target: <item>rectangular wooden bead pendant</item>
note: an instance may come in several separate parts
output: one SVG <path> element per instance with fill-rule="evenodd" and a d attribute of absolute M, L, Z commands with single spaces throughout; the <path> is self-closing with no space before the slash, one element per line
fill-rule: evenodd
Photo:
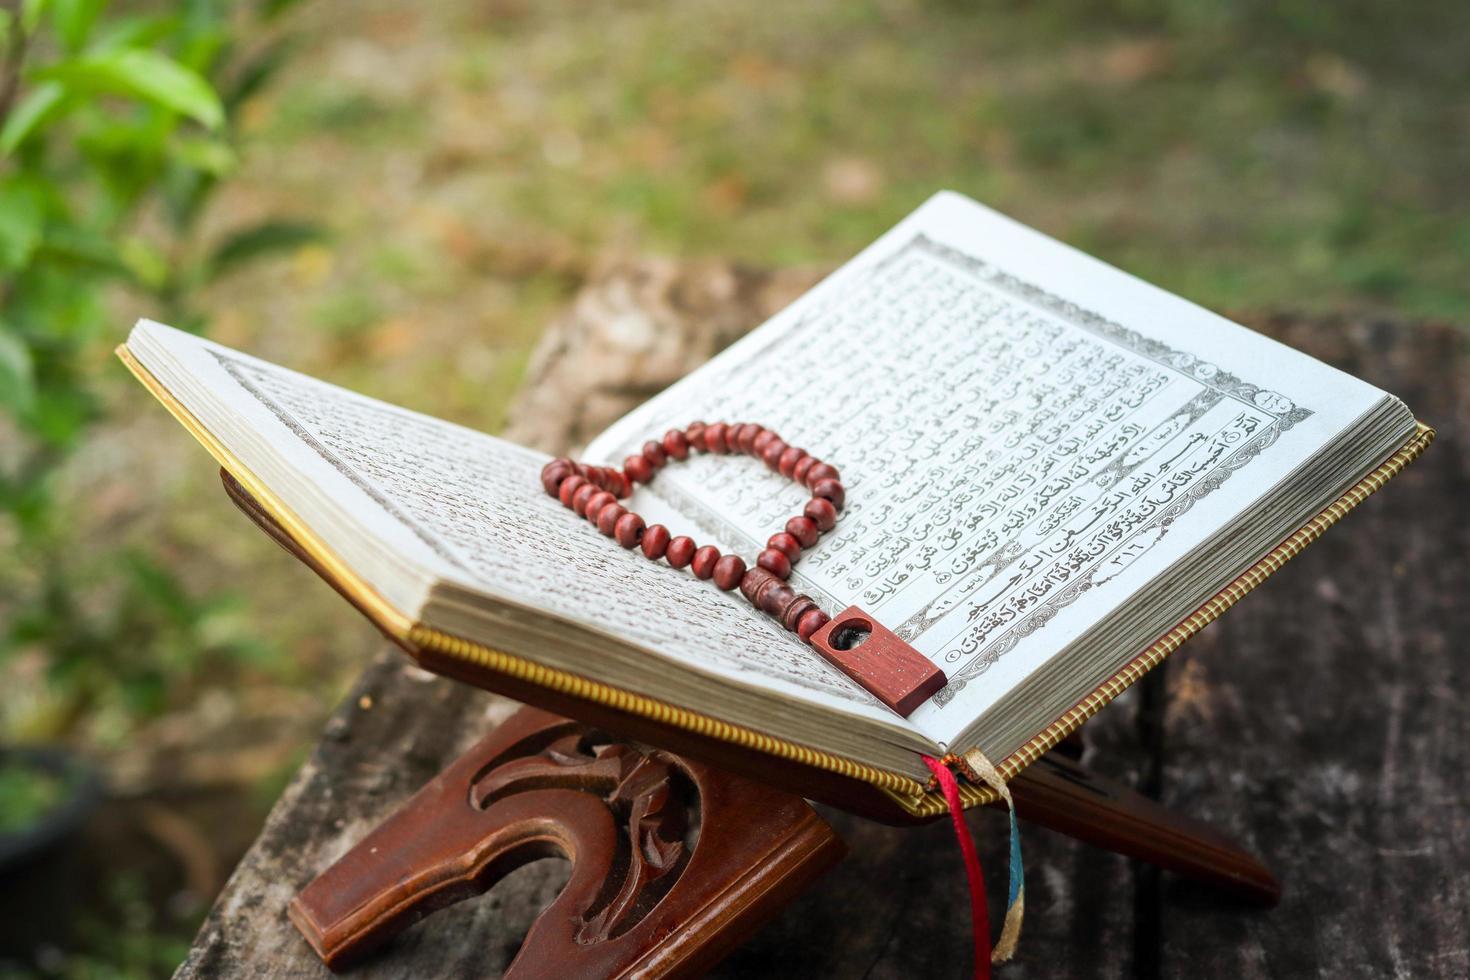
<path fill-rule="evenodd" d="M 939 667 L 860 608 L 852 605 L 812 635 L 809 642 L 825 659 L 894 711 L 905 717 L 945 686 L 947 678 Z"/>

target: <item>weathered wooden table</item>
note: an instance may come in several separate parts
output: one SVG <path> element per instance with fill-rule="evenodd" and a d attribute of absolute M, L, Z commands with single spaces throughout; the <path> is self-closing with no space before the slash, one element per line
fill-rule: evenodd
<path fill-rule="evenodd" d="M 1460 638 L 1470 634 L 1465 572 L 1470 563 L 1470 458 L 1462 434 L 1470 420 L 1470 368 L 1465 333 L 1448 325 L 1278 319 L 1254 326 L 1401 395 L 1441 436 L 1424 458 L 1167 663 L 1162 707 L 1133 690 L 1085 727 L 1088 767 L 1145 788 L 1176 808 L 1208 820 L 1263 856 L 1285 882 L 1283 903 L 1270 913 L 1232 904 L 1215 894 L 1039 829 L 1025 830 L 1027 921 L 1019 956 L 1000 976 L 1338 976 L 1470 976 L 1470 827 L 1465 807 L 1470 755 L 1470 714 L 1460 702 L 1470 674 Z M 293 895 L 516 705 L 419 671 L 393 650 L 382 650 L 336 714 L 211 912 L 178 977 L 327 976 L 284 912 Z M 847 859 L 722 965 L 720 976 L 957 976 L 967 961 L 968 900 L 951 830 L 944 821 L 915 829 L 891 829 L 822 809 L 852 850 Z M 537 410 L 513 434 L 559 449 L 596 431 L 603 419 L 681 373 L 802 285 L 802 278 L 728 272 L 727 288 L 709 288 L 707 271 L 659 265 L 615 269 L 551 333 L 533 372 L 542 397 L 556 383 L 589 386 L 594 395 L 559 420 Z M 521 869 L 487 895 L 428 918 L 349 975 L 361 977 L 494 976 L 508 964 L 528 926 L 566 878 L 565 864 L 548 860 Z M 992 875 L 1003 869 L 1004 816 L 989 810 L 969 815 Z M 587 348 L 630 343 L 624 357 L 589 356 Z M 644 323 L 612 316 L 618 309 L 642 311 Z"/>

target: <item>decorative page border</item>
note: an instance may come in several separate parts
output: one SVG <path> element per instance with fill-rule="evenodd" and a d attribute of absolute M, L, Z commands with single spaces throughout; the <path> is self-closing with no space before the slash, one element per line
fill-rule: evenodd
<path fill-rule="evenodd" d="M 1187 352 L 1181 351 L 1027 282 L 988 262 L 920 234 L 892 257 L 897 257 L 912 250 L 929 254 L 1016 298 L 1038 307 L 1070 324 L 1090 332 L 1204 385 L 1278 419 L 1282 432 L 1314 414 L 1311 410 L 1299 407 L 1283 395 L 1244 380 L 1212 363 Z"/>
<path fill-rule="evenodd" d="M 916 254 L 949 268 L 1190 381 L 1223 399 L 1231 399 L 1272 420 L 1193 484 L 1183 498 L 1161 512 L 1118 544 L 1119 549 L 1141 535 L 1153 534 L 1155 545 L 1181 516 L 1278 441 L 1280 435 L 1315 414 L 1280 393 L 1247 380 L 1207 360 L 1146 335 L 1022 279 L 999 266 L 919 233 L 906 243 L 862 272 L 869 281 Z M 1064 608 L 1095 587 L 1098 571 L 1117 548 L 1101 557 L 1086 573 L 1025 615 L 950 674 L 950 684 L 933 699 L 942 709 L 972 680 L 984 673 L 1024 638 L 1040 630 Z M 753 546 L 757 543 L 695 498 L 672 487 L 655 484 L 646 489 L 718 539 Z M 812 328 L 834 308 L 847 300 L 846 289 L 803 315 L 790 329 L 704 386 L 705 390 L 718 390 L 736 379 L 748 363 L 755 361 L 792 335 Z M 805 580 L 796 569 L 792 584 L 833 606 L 846 604 Z M 642 443 L 630 442 L 619 448 L 623 452 L 635 452 Z"/>

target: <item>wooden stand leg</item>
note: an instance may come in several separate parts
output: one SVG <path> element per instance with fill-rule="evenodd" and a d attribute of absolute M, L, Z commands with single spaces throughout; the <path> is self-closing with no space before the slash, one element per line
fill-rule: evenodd
<path fill-rule="evenodd" d="M 487 889 L 516 866 L 558 852 L 574 862 L 572 880 L 531 931 L 509 974 L 538 976 L 552 969 L 616 976 L 635 968 L 661 975 L 709 966 L 841 856 L 843 844 L 801 798 L 670 752 L 647 750 L 545 711 L 526 708 L 480 742 L 298 896 L 290 916 L 330 967 L 340 966 L 432 911 Z M 1019 815 L 1028 821 L 1269 906 L 1280 900 L 1280 884 L 1259 860 L 1207 825 L 1177 813 L 1126 787 L 1095 776 L 1075 762 L 1064 743 L 1011 782 Z M 242 510 L 286 548 L 337 586 L 224 470 L 225 488 Z M 804 769 L 787 783 L 812 792 L 806 782 L 823 775 Z M 790 778 L 777 760 L 761 759 L 765 768 Z M 653 726 L 663 739 L 688 736 Z M 604 711 L 625 726 L 639 720 Z M 454 664 L 439 664 L 439 672 L 456 677 Z"/>
<path fill-rule="evenodd" d="M 1223 890 L 1239 898 L 1269 907 L 1278 903 L 1282 889 L 1277 879 L 1259 859 L 1207 824 L 1172 810 L 1120 784 L 1097 776 L 1055 749 L 1016 777 L 1010 784 L 1020 818 L 1098 847 L 1136 859 Z"/>
<path fill-rule="evenodd" d="M 571 880 L 533 925 L 507 977 L 696 975 L 715 963 L 846 853 L 841 841 L 804 800 L 664 752 L 636 747 L 580 724 L 536 709 L 523 708 L 476 745 L 300 893 L 290 907 L 290 917 L 331 969 L 338 969 L 431 912 L 486 890 L 511 871 L 537 858 L 560 854 L 572 862 Z"/>
<path fill-rule="evenodd" d="M 1067 742 L 1016 777 L 1012 785 L 1020 816 L 1073 837 L 1225 889 L 1254 902 L 1270 906 L 1279 901 L 1280 885 L 1260 861 L 1207 825 L 1173 812 L 1133 790 L 1092 775 L 1069 758 Z M 270 518 L 228 472 L 220 470 L 225 489 L 242 511 L 287 549 L 337 588 L 337 583 Z M 685 761 L 681 763 L 712 778 L 719 770 Z M 454 676 L 452 665 L 440 665 L 440 672 Z M 784 799 L 796 799 L 775 789 L 766 791 Z M 777 761 L 765 759 L 768 768 L 779 769 Z M 663 758 L 682 760 L 686 757 L 664 753 Z M 810 780 L 814 773 L 803 771 L 800 778 Z M 720 773 L 725 780 L 739 780 L 736 776 Z M 517 696 L 514 687 L 501 692 Z"/>
<path fill-rule="evenodd" d="M 560 854 L 574 864 L 569 883 L 533 926 L 506 976 L 689 975 L 708 969 L 841 857 L 845 849 L 831 829 L 799 798 L 667 753 L 639 748 L 578 723 L 537 709 L 523 708 L 455 762 L 304 890 L 290 906 L 290 917 L 330 968 L 342 968 L 431 912 L 485 891 L 511 871 L 537 858 Z M 1020 815 L 1028 821 L 1269 905 L 1279 898 L 1279 884 L 1260 862 L 1208 826 L 1177 814 L 1129 789 L 1091 775 L 1062 748 L 1046 756 L 1011 783 Z"/>

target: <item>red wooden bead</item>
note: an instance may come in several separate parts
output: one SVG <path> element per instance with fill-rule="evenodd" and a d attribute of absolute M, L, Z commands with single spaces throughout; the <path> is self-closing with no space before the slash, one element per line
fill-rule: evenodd
<path fill-rule="evenodd" d="M 790 518 L 785 526 L 786 531 L 797 539 L 804 548 L 809 548 L 815 545 L 819 537 L 820 532 L 815 522 L 804 516 Z"/>
<path fill-rule="evenodd" d="M 765 591 L 761 598 L 761 609 L 768 614 L 779 619 L 792 602 L 796 600 L 797 595 L 791 587 L 783 583 L 779 586 Z"/>
<path fill-rule="evenodd" d="M 651 560 L 656 560 L 664 556 L 669 547 L 671 538 L 668 530 L 663 524 L 656 524 L 646 528 L 642 536 L 641 547 L 643 554 Z"/>
<path fill-rule="evenodd" d="M 586 507 L 592 496 L 601 491 L 588 481 L 576 490 L 572 497 L 572 509 L 580 516 L 585 516 Z"/>
<path fill-rule="evenodd" d="M 606 489 L 619 498 L 627 497 L 632 490 L 631 482 L 624 474 L 617 470 L 607 469 Z"/>
<path fill-rule="evenodd" d="M 541 479 L 543 487 L 550 496 L 557 496 L 559 487 L 562 481 L 575 473 L 575 467 L 571 460 L 563 458 L 557 458 L 546 464 L 541 471 Z"/>
<path fill-rule="evenodd" d="M 739 585 L 746 571 L 745 561 L 736 555 L 722 555 L 715 564 L 712 575 L 714 583 L 718 588 L 728 591 Z"/>
<path fill-rule="evenodd" d="M 790 632 L 796 632 L 801 618 L 809 611 L 817 608 L 815 601 L 804 595 L 798 595 L 791 604 L 787 606 L 780 616 L 783 628 Z"/>
<path fill-rule="evenodd" d="M 795 466 L 800 460 L 808 455 L 805 450 L 795 447 L 790 447 L 783 452 L 778 460 L 778 470 L 785 477 L 792 477 Z"/>
<path fill-rule="evenodd" d="M 796 632 L 801 640 L 806 641 L 823 626 L 827 624 L 830 620 L 826 613 L 818 608 L 806 611 L 798 620 Z"/>
<path fill-rule="evenodd" d="M 680 461 L 687 459 L 690 450 L 689 441 L 685 434 L 681 430 L 671 429 L 665 435 L 663 439 L 663 447 L 669 456 Z"/>
<path fill-rule="evenodd" d="M 805 517 L 813 521 L 821 532 L 825 532 L 831 530 L 835 524 L 837 516 L 836 508 L 830 500 L 822 497 L 814 497 L 806 504 L 803 512 Z"/>
<path fill-rule="evenodd" d="M 646 531 L 644 519 L 635 513 L 625 511 L 618 519 L 614 527 L 613 536 L 622 547 L 630 549 L 638 545 Z"/>
<path fill-rule="evenodd" d="M 605 507 L 616 504 L 616 497 L 611 493 L 604 490 L 597 490 L 587 502 L 584 509 L 584 515 L 589 521 L 596 523 L 599 512 Z"/>
<path fill-rule="evenodd" d="M 739 451 L 747 455 L 752 452 L 756 437 L 764 430 L 761 426 L 753 423 L 743 423 L 738 427 L 735 442 Z"/>
<path fill-rule="evenodd" d="M 626 458 L 622 469 L 592 466 L 561 457 L 547 462 L 540 475 L 544 489 L 628 549 L 640 548 L 648 559 L 664 558 L 674 568 L 690 567 L 692 573 L 726 591 L 738 587 L 747 600 L 831 658 L 817 634 L 831 631 L 830 619 L 809 596 L 797 594 L 786 582 L 805 549 L 815 545 L 821 533 L 833 529 L 846 496 L 836 468 L 785 442 L 775 433 L 755 423 L 693 422 L 684 430 L 670 429 L 662 439 L 645 442 L 638 453 Z M 760 458 L 770 469 L 811 488 L 813 495 L 799 516 L 790 519 L 783 530 L 771 536 L 753 568 L 736 555 L 723 555 L 715 545 L 698 546 L 689 536 L 672 537 L 665 525 L 647 526 L 642 518 L 616 502 L 630 493 L 634 483 L 647 483 L 671 460 L 685 460 L 694 450 L 720 454 L 743 452 Z"/>
<path fill-rule="evenodd" d="M 758 605 L 757 594 L 762 584 L 771 581 L 773 576 L 756 566 L 748 569 L 740 584 L 740 590 L 743 596 L 754 605 Z"/>
<path fill-rule="evenodd" d="M 740 584 L 741 593 L 756 609 L 764 609 L 767 593 L 773 589 L 784 588 L 790 591 L 783 581 L 765 569 L 758 565 L 747 570 Z"/>
<path fill-rule="evenodd" d="M 840 474 L 836 467 L 824 462 L 819 461 L 806 472 L 805 484 L 813 490 L 819 481 L 826 479 L 840 480 Z"/>
<path fill-rule="evenodd" d="M 573 497 L 577 490 L 589 483 L 583 476 L 573 474 L 561 482 L 557 495 L 562 505 L 570 507 Z"/>
<path fill-rule="evenodd" d="M 814 465 L 820 462 L 816 457 L 808 455 L 797 462 L 791 475 L 794 480 L 799 483 L 805 485 L 807 473 Z"/>
<path fill-rule="evenodd" d="M 784 580 L 790 576 L 792 567 L 791 562 L 785 553 L 772 547 L 768 547 L 761 552 L 757 559 L 757 565 Z"/>
<path fill-rule="evenodd" d="M 842 509 L 845 499 L 845 491 L 841 483 L 833 478 L 826 478 L 819 481 L 812 486 L 812 491 L 815 497 L 827 499 L 838 510 Z"/>
<path fill-rule="evenodd" d="M 652 463 L 644 456 L 640 454 L 626 457 L 623 464 L 624 472 L 630 480 L 646 484 L 650 482 L 654 474 L 655 469 Z"/>
<path fill-rule="evenodd" d="M 793 563 L 800 559 L 802 552 L 801 544 L 792 534 L 782 531 L 771 536 L 767 542 L 767 547 L 776 549 L 784 554 Z"/>
<path fill-rule="evenodd" d="M 715 567 L 721 556 L 720 550 L 715 545 L 706 545 L 698 548 L 694 553 L 690 564 L 691 570 L 696 577 L 702 580 L 710 579 Z"/>
<path fill-rule="evenodd" d="M 709 452 L 717 454 L 725 454 L 729 451 L 726 439 L 729 427 L 724 422 L 715 422 L 706 427 L 704 431 L 704 448 Z"/>
<path fill-rule="evenodd" d="M 697 548 L 692 538 L 682 535 L 673 538 L 669 543 L 666 552 L 666 559 L 670 565 L 676 568 L 682 568 L 689 564 Z"/>
<path fill-rule="evenodd" d="M 613 537 L 618 520 L 629 513 L 624 507 L 614 502 L 603 507 L 597 514 L 596 525 L 599 531 L 606 536 Z"/>

